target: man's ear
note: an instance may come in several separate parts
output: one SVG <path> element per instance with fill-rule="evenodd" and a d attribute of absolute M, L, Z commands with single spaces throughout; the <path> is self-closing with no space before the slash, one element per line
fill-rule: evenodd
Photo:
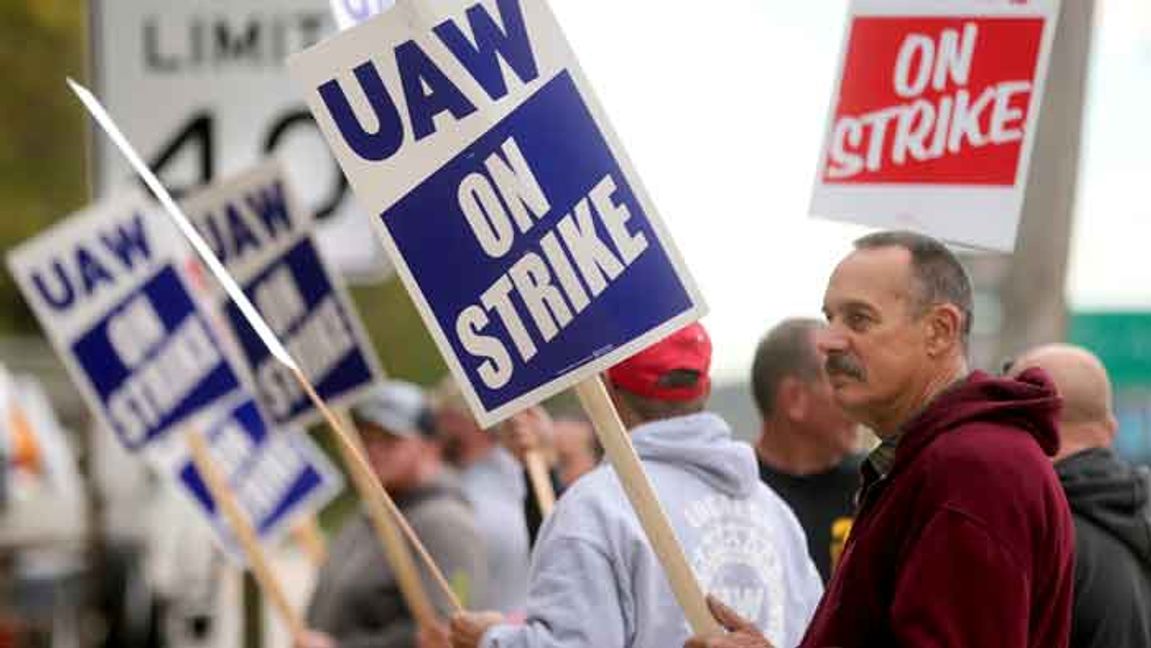
<path fill-rule="evenodd" d="M 381 455 L 384 451 L 377 439 L 372 434 L 361 435 L 361 446 L 363 450 L 364 458 L 374 471 L 379 464 L 381 459 Z"/>
<path fill-rule="evenodd" d="M 964 324 L 964 314 L 956 305 L 949 303 L 933 304 L 923 318 L 926 336 L 926 347 L 929 357 L 938 357 L 961 345 L 962 331 Z"/>
<path fill-rule="evenodd" d="M 801 381 L 796 376 L 786 376 L 780 382 L 777 392 L 777 410 L 783 412 L 789 420 L 796 421 L 802 420 L 806 417 L 809 406 L 809 400 L 807 391 Z"/>
<path fill-rule="evenodd" d="M 616 390 L 606 371 L 600 374 L 600 379 L 603 386 L 613 404 L 618 410 L 620 406 L 620 400 Z"/>
<path fill-rule="evenodd" d="M 629 429 L 637 423 L 638 418 L 628 404 L 625 399 L 620 396 L 619 392 L 613 385 L 606 372 L 601 374 L 602 383 L 625 428 Z"/>
<path fill-rule="evenodd" d="M 1108 414 L 1106 421 L 1106 429 L 1109 443 L 1113 443 L 1118 431 L 1119 424 L 1116 418 L 1113 414 Z"/>

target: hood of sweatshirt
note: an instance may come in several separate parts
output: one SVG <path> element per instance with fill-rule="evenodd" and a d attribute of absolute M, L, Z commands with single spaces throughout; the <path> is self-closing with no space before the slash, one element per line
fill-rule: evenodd
<path fill-rule="evenodd" d="M 642 460 L 674 464 L 695 475 L 711 486 L 734 498 L 746 498 L 759 482 L 758 471 L 753 449 L 747 444 L 733 440 L 730 426 L 720 417 L 708 412 L 657 421 L 638 426 L 631 431 L 631 439 Z"/>
<path fill-rule="evenodd" d="M 1100 526 L 1129 547 L 1142 562 L 1151 566 L 1151 471 L 1146 467 L 1135 467 L 1121 461 L 1110 449 L 1094 448 L 1071 455 L 1056 464 L 1056 470 L 1074 513 Z"/>
<path fill-rule="evenodd" d="M 975 422 L 990 422 L 1012 427 L 1031 435 L 1048 456 L 1054 456 L 1059 448 L 1059 438 L 1056 425 L 1061 406 L 1061 400 L 1046 373 L 1034 367 L 1014 378 L 998 377 L 976 370 L 966 378 L 938 396 L 921 412 L 904 425 L 896 456 L 896 465 L 904 464 L 940 434 L 946 433 L 960 425 Z"/>

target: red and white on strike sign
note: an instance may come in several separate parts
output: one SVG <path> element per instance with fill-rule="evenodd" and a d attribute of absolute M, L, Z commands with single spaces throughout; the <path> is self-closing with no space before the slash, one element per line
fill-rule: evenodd
<path fill-rule="evenodd" d="M 829 182 L 926 182 L 956 184 L 1013 185 L 1018 168 L 1027 115 L 1033 103 L 1034 80 L 1043 26 L 1041 18 L 924 18 L 910 19 L 877 17 L 856 19 L 853 23 L 824 177 Z"/>
<path fill-rule="evenodd" d="M 813 202 L 813 214 L 886 227 L 910 227 L 957 242 L 996 249 L 1012 248 L 1057 10 L 1058 0 L 1024 2 L 967 0 L 944 3 L 916 3 L 905 0 L 856 0 L 853 4 Z"/>

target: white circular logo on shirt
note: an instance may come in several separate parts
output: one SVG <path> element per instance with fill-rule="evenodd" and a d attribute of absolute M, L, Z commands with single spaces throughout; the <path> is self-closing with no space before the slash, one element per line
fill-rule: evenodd
<path fill-rule="evenodd" d="M 688 505 L 687 521 L 700 532 L 699 542 L 691 552 L 692 567 L 704 591 L 715 595 L 742 616 L 752 620 L 768 636 L 779 640 L 786 636 L 784 600 L 785 594 L 783 566 L 773 540 L 774 534 L 767 524 L 768 514 L 762 507 L 749 500 L 738 500 L 718 495 L 712 495 Z"/>

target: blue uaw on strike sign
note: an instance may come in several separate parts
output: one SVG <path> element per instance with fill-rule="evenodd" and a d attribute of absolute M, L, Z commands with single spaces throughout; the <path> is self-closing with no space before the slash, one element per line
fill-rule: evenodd
<path fill-rule="evenodd" d="M 135 191 L 86 208 L 8 253 L 8 263 L 17 283 L 95 414 L 116 434 L 128 450 L 136 450 L 154 441 L 179 423 L 238 389 L 241 384 L 181 272 L 180 264 L 186 246 L 167 218 L 150 212 L 155 208 Z"/>
<path fill-rule="evenodd" d="M 541 0 L 495 0 L 427 3 L 402 0 L 382 15 L 296 56 L 288 64 L 321 128 L 362 203 L 377 216 L 378 233 L 481 423 L 489 424 L 613 364 L 703 314 L 702 300 L 581 72 L 548 6 Z"/>
<path fill-rule="evenodd" d="M 318 447 L 299 428 L 270 431 L 254 399 L 241 390 L 227 400 L 205 412 L 196 421 L 196 428 L 205 435 L 217 466 L 227 477 L 238 502 L 262 540 L 273 541 L 302 516 L 319 511 L 341 491 L 343 483 L 339 473 Z M 234 559 L 242 562 L 242 553 L 206 483 L 190 458 L 182 435 L 176 435 L 166 441 L 163 448 L 153 447 L 153 459 L 167 468 L 163 473 L 175 475 L 181 491 L 198 513 L 210 521 L 222 545 Z"/>
<path fill-rule="evenodd" d="M 311 235 L 314 222 L 290 188 L 278 164 L 268 163 L 207 189 L 185 200 L 184 211 L 220 260 L 231 273 L 327 403 L 338 405 L 354 399 L 379 376 L 375 355 L 349 296 L 321 257 Z M 276 361 L 237 306 L 228 300 L 223 311 L 265 411 L 274 425 L 303 424 L 320 418 L 317 411 L 288 368 Z"/>

